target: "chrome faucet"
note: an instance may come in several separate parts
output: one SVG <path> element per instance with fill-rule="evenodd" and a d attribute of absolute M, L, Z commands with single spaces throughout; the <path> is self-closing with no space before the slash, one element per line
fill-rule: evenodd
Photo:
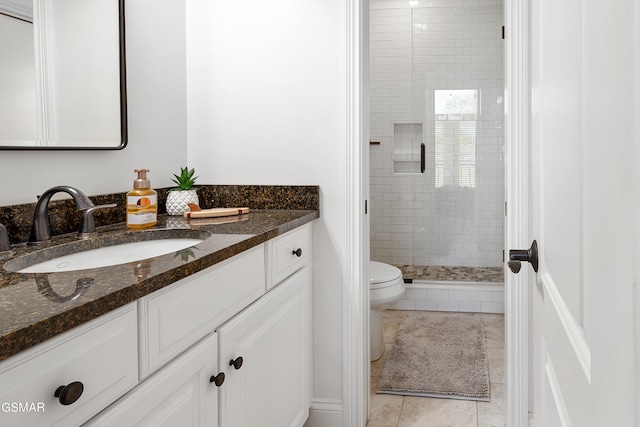
<path fill-rule="evenodd" d="M 47 213 L 49 203 L 53 195 L 59 192 L 64 192 L 72 196 L 79 211 L 85 211 L 95 206 L 84 193 L 74 187 L 68 186 L 56 186 L 45 191 L 39 198 L 35 208 L 34 218 L 30 237 L 29 244 L 37 244 L 51 239 L 51 232 L 50 225 Z"/>

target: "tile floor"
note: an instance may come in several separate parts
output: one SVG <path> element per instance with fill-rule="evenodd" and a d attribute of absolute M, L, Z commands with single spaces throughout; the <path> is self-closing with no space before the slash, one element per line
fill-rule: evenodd
<path fill-rule="evenodd" d="M 391 348 L 403 317 L 414 315 L 419 312 L 414 311 L 386 310 L 383 314 L 384 340 L 386 348 L 383 356 L 378 360 L 371 363 L 371 411 L 367 427 L 468 427 L 486 427 L 505 426 L 505 389 L 504 314 L 437 312 L 443 316 L 479 316 L 483 318 L 489 367 L 491 402 L 482 402 L 437 398 L 429 398 L 380 394 L 376 394 L 377 385 L 388 354 Z"/>

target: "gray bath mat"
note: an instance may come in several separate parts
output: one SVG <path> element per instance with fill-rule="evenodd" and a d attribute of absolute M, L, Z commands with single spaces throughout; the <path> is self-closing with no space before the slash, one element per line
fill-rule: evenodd
<path fill-rule="evenodd" d="M 405 317 L 398 331 L 396 340 L 385 364 L 378 387 L 377 393 L 447 398 L 469 400 L 490 401 L 488 365 L 485 344 L 484 328 L 482 318 L 426 312 Z"/>

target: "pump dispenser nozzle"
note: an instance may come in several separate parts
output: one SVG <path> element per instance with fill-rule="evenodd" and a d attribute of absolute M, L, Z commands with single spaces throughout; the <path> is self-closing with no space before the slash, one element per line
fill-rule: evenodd
<path fill-rule="evenodd" d="M 150 188 L 150 180 L 146 177 L 146 173 L 150 171 L 147 169 L 135 169 L 134 172 L 138 173 L 138 177 L 134 182 L 134 187 L 135 189 L 139 189 Z"/>

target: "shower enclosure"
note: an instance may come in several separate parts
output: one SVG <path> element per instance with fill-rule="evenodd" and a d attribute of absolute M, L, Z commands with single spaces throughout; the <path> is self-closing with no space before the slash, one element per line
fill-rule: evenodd
<path fill-rule="evenodd" d="M 370 102 L 371 258 L 395 265 L 415 266 L 501 267 L 502 263 L 504 202 L 503 169 L 503 5 L 501 0 L 425 0 L 403 1 L 370 0 Z"/>

